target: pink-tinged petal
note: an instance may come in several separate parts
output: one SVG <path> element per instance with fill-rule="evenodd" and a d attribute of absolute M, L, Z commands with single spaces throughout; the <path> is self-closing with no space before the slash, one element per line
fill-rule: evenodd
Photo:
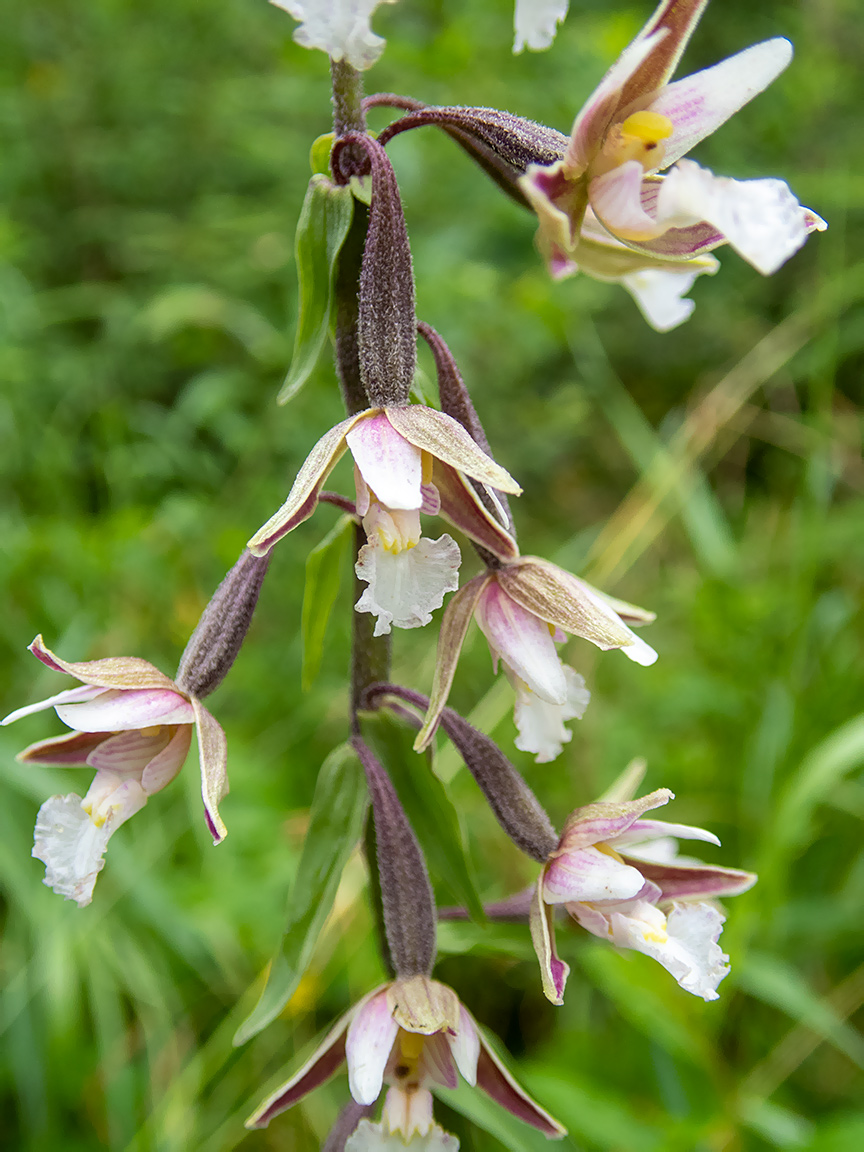
<path fill-rule="evenodd" d="M 629 160 L 601 176 L 592 180 L 589 189 L 591 207 L 599 220 L 612 235 L 623 240 L 650 240 L 664 230 L 644 209 L 642 203 L 642 187 L 644 179 L 644 170 L 637 160 Z"/>
<path fill-rule="evenodd" d="M 558 24 L 564 20 L 569 6 L 569 0 L 516 0 L 514 19 L 515 38 L 513 49 L 514 54 L 520 54 L 526 47 L 532 51 L 541 51 L 550 47 L 556 35 Z"/>
<path fill-rule="evenodd" d="M 572 851 L 603 842 L 613 842 L 647 811 L 661 806 L 674 799 L 674 795 L 669 789 L 659 789 L 639 799 L 625 802 L 597 802 L 577 809 L 568 817 L 558 850 Z"/>
<path fill-rule="evenodd" d="M 96 771 L 105 770 L 117 776 L 136 775 L 140 778 L 150 761 L 168 747 L 173 730 L 167 726 L 160 726 L 148 731 L 139 729 L 125 730 L 101 739 L 88 757 L 88 762 Z M 191 727 L 184 726 L 186 731 L 191 733 Z"/>
<path fill-rule="evenodd" d="M 229 790 L 227 771 L 227 742 L 225 734 L 219 723 L 200 701 L 193 697 L 199 753 L 202 797 L 207 825 L 215 844 L 220 843 L 228 833 L 219 813 L 218 806 Z"/>
<path fill-rule="evenodd" d="M 90 753 L 106 738 L 107 733 L 72 733 L 34 743 L 18 754 L 16 758 L 22 762 L 61 766 L 87 766 Z"/>
<path fill-rule="evenodd" d="M 771 275 L 804 244 L 808 234 L 806 213 L 783 181 L 770 179 L 740 181 L 716 175 L 691 161 L 683 160 L 663 179 L 657 199 L 657 218 L 659 223 L 682 226 L 702 220 L 707 221 L 721 231 L 729 244 L 746 260 L 764 275 Z"/>
<path fill-rule="evenodd" d="M 750 889 L 756 882 L 758 878 L 755 874 L 737 869 L 717 867 L 712 865 L 691 863 L 662 863 L 633 858 L 633 862 L 646 878 L 659 887 L 662 900 L 687 900 L 702 901 L 740 894 Z"/>
<path fill-rule="evenodd" d="M 447 1036 L 453 1058 L 460 1073 L 467 1083 L 472 1087 L 476 1084 L 478 1063 L 480 1048 L 480 1038 L 472 1017 L 465 1007 L 460 1002 L 460 1021 L 458 1030 L 455 1036 Z"/>
<path fill-rule="evenodd" d="M 638 43 L 662 31 L 667 32 L 643 63 L 633 74 L 623 88 L 620 99 L 620 108 L 625 109 L 632 103 L 640 101 L 646 95 L 654 92 L 666 83 L 674 72 L 678 62 L 707 4 L 707 0 L 663 0 L 637 38 Z"/>
<path fill-rule="evenodd" d="M 117 657 L 85 662 L 66 662 L 45 647 L 41 634 L 37 636 L 28 648 L 42 663 L 56 671 L 64 672 L 80 680 L 85 684 L 106 689 L 176 689 L 173 682 L 148 661 L 134 657 Z"/>
<path fill-rule="evenodd" d="M 357 423 L 373 414 L 375 409 L 351 416 L 331 429 L 318 441 L 301 467 L 287 499 L 283 505 L 248 542 L 247 547 L 256 556 L 263 556 L 285 535 L 312 515 L 318 500 L 318 494 L 327 476 L 346 450 L 346 436 Z"/>
<path fill-rule="evenodd" d="M 176 728 L 167 746 L 153 758 L 144 770 L 141 782 L 144 791 L 150 796 L 161 790 L 176 777 L 186 760 L 192 740 L 192 726 L 182 725 Z"/>
<path fill-rule="evenodd" d="M 431 483 L 423 483 L 421 487 L 422 502 L 420 511 L 426 515 L 438 515 L 440 511 L 441 505 L 440 494 L 435 484 Z"/>
<path fill-rule="evenodd" d="M 71 728 L 86 732 L 115 732 L 135 728 L 143 728 L 161 724 L 192 723 L 195 718 L 192 706 L 185 696 L 172 689 L 146 689 L 114 690 L 104 692 L 89 702 L 54 706 L 59 718 Z"/>
<path fill-rule="evenodd" d="M 355 567 L 356 576 L 369 585 L 355 605 L 355 611 L 372 613 L 376 618 L 374 636 L 390 634 L 391 625 L 403 628 L 422 627 L 431 621 L 433 611 L 442 606 L 445 594 L 459 588 L 458 573 L 462 555 L 455 541 L 446 534 L 434 541 L 424 537 L 414 546 L 394 553 L 376 544 L 367 544 L 360 549 Z"/>
<path fill-rule="evenodd" d="M 458 421 L 437 410 L 419 405 L 386 409 L 387 418 L 396 430 L 412 444 L 475 480 L 509 494 L 520 495 L 522 489 L 510 475 L 480 448 Z"/>
<path fill-rule="evenodd" d="M 550 166 L 531 165 L 517 183 L 525 198 L 538 217 L 537 246 L 547 262 L 554 278 L 561 278 L 565 275 L 587 205 L 587 193 L 584 180 L 570 181 L 565 174 L 562 161 Z"/>
<path fill-rule="evenodd" d="M 827 222 L 810 209 L 804 207 L 805 225 L 809 234 L 815 231 L 821 232 L 827 230 L 828 226 Z"/>
<path fill-rule="evenodd" d="M 667 917 L 649 904 L 627 916 L 610 910 L 613 942 L 618 946 L 640 951 L 658 961 L 676 980 L 683 989 L 708 1001 L 718 998 L 717 987 L 729 972 L 728 959 L 717 943 L 722 930 L 724 918 L 717 908 L 708 904 L 683 904 L 675 904 Z M 656 920 L 658 916 L 665 920 L 665 930 Z"/>
<path fill-rule="evenodd" d="M 471 483 L 452 467 L 436 460 L 433 469 L 433 479 L 440 498 L 440 514 L 459 530 L 503 561 L 510 561 L 518 557 L 519 553 L 515 539 L 497 517 L 485 507 Z"/>
<path fill-rule="evenodd" d="M 599 908 L 577 902 L 565 905 L 566 911 L 579 925 L 594 935 L 605 940 L 611 940 L 611 928 L 607 912 Z"/>
<path fill-rule="evenodd" d="M 563 704 L 567 698 L 567 681 L 548 624 L 520 605 L 505 592 L 496 579 L 486 585 L 478 599 L 475 611 L 477 622 L 493 650 L 524 683 L 541 698 L 552 704 Z"/>
<path fill-rule="evenodd" d="M 43 711 L 60 704 L 85 702 L 93 699 L 107 690 L 101 688 L 85 685 L 80 687 L 69 689 L 39 702 L 23 707 L 12 712 L 3 719 L 0 724 L 5 725 L 12 723 L 25 716 Z"/>
<path fill-rule="evenodd" d="M 90 904 L 96 879 L 104 864 L 103 855 L 117 824 L 110 819 L 97 827 L 81 806 L 81 798 L 75 794 L 52 797 L 42 805 L 37 816 L 32 856 L 46 864 L 46 875 L 43 882 L 56 893 L 76 902 L 80 908 Z"/>
<path fill-rule="evenodd" d="M 440 627 L 434 675 L 428 710 L 421 729 L 415 741 L 415 750 L 420 751 L 427 747 L 436 729 L 441 712 L 445 706 L 454 678 L 460 652 L 478 600 L 491 577 L 485 574 L 474 578 L 454 595 L 443 615 Z"/>
<path fill-rule="evenodd" d="M 458 1086 L 458 1072 L 448 1042 L 451 1037 L 438 1033 L 427 1038 L 423 1043 L 422 1058 L 422 1065 L 424 1073 L 423 1080 L 427 1079 L 442 1087 L 454 1089 Z"/>
<path fill-rule="evenodd" d="M 623 846 L 634 847 L 641 843 L 667 837 L 702 841 L 720 846 L 721 842 L 715 834 L 707 830 L 691 826 L 650 819 L 646 820 L 639 819 L 631 825 L 629 829 L 616 838 L 615 846 L 617 850 L 623 850 Z"/>
<path fill-rule="evenodd" d="M 570 967 L 558 957 L 555 942 L 555 910 L 543 900 L 542 895 L 545 884 L 547 865 L 541 871 L 532 898 L 529 917 L 530 934 L 540 967 L 542 987 L 545 995 L 552 1003 L 559 1005 L 563 1003 L 563 995 Z"/>
<path fill-rule="evenodd" d="M 421 482 L 421 452 L 396 431 L 383 411 L 360 421 L 356 422 L 346 436 L 348 447 L 365 482 L 381 503 L 390 508 L 404 510 L 419 509 L 422 503 Z"/>
<path fill-rule="evenodd" d="M 584 678 L 568 666 L 561 664 L 566 684 L 566 698 L 562 704 L 548 703 L 517 680 L 514 686 L 516 694 L 514 717 L 518 733 L 514 743 L 519 750 L 534 753 L 536 763 L 547 763 L 556 759 L 565 743 L 569 743 L 573 734 L 566 726 L 566 722 L 576 718 L 581 719 L 590 701 L 590 693 L 585 684 Z"/>
<path fill-rule="evenodd" d="M 622 648 L 630 658 L 650 665 L 656 658 L 656 653 L 628 627 L 600 593 L 587 584 L 555 565 L 535 557 L 525 557 L 501 569 L 497 580 L 511 599 L 549 624 L 590 641 L 602 649 Z"/>
<path fill-rule="evenodd" d="M 398 1033 L 398 1026 L 393 1017 L 386 989 L 382 989 L 359 1007 L 348 1029 L 345 1052 L 348 1070 L 351 1095 L 359 1104 L 373 1104 L 380 1094 L 386 1065 Z"/>
<path fill-rule="evenodd" d="M 521 1120 L 537 1129 L 550 1139 L 561 1139 L 567 1134 L 567 1130 L 527 1094 L 517 1083 L 499 1059 L 480 1031 L 481 1048 L 478 1063 L 477 1085 L 497 1103 Z"/>
<path fill-rule="evenodd" d="M 755 45 L 707 69 L 664 87 L 649 105 L 649 110 L 667 117 L 673 123 L 673 134 L 664 143 L 662 167 L 666 168 L 678 160 L 768 86 L 790 63 L 793 53 L 792 45 L 784 38 L 775 38 Z"/>
<path fill-rule="evenodd" d="M 642 40 L 638 39 L 626 48 L 579 113 L 572 128 L 569 146 L 564 158 L 564 165 L 576 174 L 583 172 L 599 149 L 620 105 L 622 94 L 631 79 L 661 44 L 666 35 L 665 30 L 659 30 Z"/>
<path fill-rule="evenodd" d="M 272 1118 L 296 1103 L 310 1092 L 328 1080 L 339 1068 L 345 1059 L 346 1047 L 346 1033 L 356 1008 L 344 1015 L 331 1030 L 309 1059 L 296 1074 L 272 1093 L 244 1123 L 248 1129 L 265 1127 Z"/>
<path fill-rule="evenodd" d="M 618 861 L 612 856 L 593 847 L 589 847 L 572 851 L 555 853 L 551 856 L 545 868 L 545 878 L 543 884 L 543 900 L 548 904 L 562 904 L 570 902 L 599 902 L 633 899 L 644 887 L 644 877 L 637 868 Z"/>

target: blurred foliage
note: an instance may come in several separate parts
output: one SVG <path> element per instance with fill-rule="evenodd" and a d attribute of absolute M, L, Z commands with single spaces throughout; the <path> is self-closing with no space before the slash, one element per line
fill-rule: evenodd
<path fill-rule="evenodd" d="M 533 223 L 431 128 L 392 143 L 414 248 L 419 312 L 451 342 L 501 461 L 526 485 L 517 513 L 523 550 L 553 557 L 659 614 L 650 636 L 662 659 L 647 671 L 573 640 L 568 656 L 589 680 L 595 699 L 559 762 L 541 767 L 513 753 L 557 821 L 600 792 L 635 754 L 648 757 L 648 783 L 678 792 L 671 818 L 712 826 L 725 842 L 710 858 L 760 870 L 761 884 L 730 905 L 724 941 L 734 963 L 716 1004 L 693 1000 L 644 956 L 618 954 L 573 929 L 560 942 L 574 970 L 563 1009 L 544 1002 L 526 929 L 446 925 L 438 970 L 509 1049 L 526 1083 L 572 1131 L 563 1147 L 610 1152 L 734 1152 L 778 1148 L 841 1152 L 864 1144 L 861 913 L 864 896 L 864 739 L 860 665 L 864 492 L 860 439 L 863 284 L 860 159 L 862 24 L 855 0 L 729 1 L 710 7 L 685 59 L 691 72 L 766 36 L 788 34 L 798 51 L 789 72 L 699 149 L 696 157 L 723 174 L 781 176 L 832 225 L 769 281 L 726 252 L 720 275 L 695 285 L 696 314 L 672 335 L 649 332 L 623 290 L 582 279 L 551 285 L 532 247 Z M 6 143 L 0 181 L 0 425 L 3 695 L 6 710 L 60 689 L 24 650 L 36 631 L 70 660 L 136 653 L 171 671 L 205 601 L 250 534 L 277 507 L 309 446 L 341 413 L 327 358 L 291 405 L 274 407 L 293 347 L 297 300 L 292 238 L 309 177 L 309 144 L 329 127 L 327 61 L 292 44 L 290 18 L 262 1 L 19 0 L 5 22 L 0 113 Z M 0 872 L 4 886 L 0 1145 L 21 1152 L 214 1152 L 317 1148 L 347 1090 L 342 1076 L 261 1132 L 244 1133 L 243 1117 L 324 1026 L 381 978 L 360 855 L 352 856 L 308 972 L 278 1020 L 239 1051 L 230 1038 L 255 1001 L 280 933 L 319 766 L 346 734 L 349 586 L 347 562 L 316 680 L 301 692 L 304 559 L 338 518 L 325 506 L 278 549 L 249 641 L 212 706 L 229 733 L 232 793 L 222 809 L 231 835 L 217 852 L 208 842 L 192 766 L 113 839 L 92 907 L 80 911 L 47 891 L 30 850 L 35 809 L 47 795 L 77 787 L 72 772 L 15 764 L 21 745 L 59 730 L 49 713 L 3 731 Z M 389 44 L 367 84 L 436 102 L 500 106 L 566 129 L 583 99 L 649 13 L 646 3 L 577 0 L 550 53 L 511 57 L 510 3 L 406 0 L 375 17 Z M 494 898 L 532 880 L 533 867 L 511 850 L 450 750 L 437 762 L 458 809 L 481 894 Z M 466 649 L 452 700 L 512 749 L 511 700 L 475 634 Z M 503 1146 L 459 1115 L 474 1115 L 511 1148 L 537 1148 L 530 1133 L 515 1136 L 464 1087 L 439 1109 L 467 1152 Z M 435 627 L 395 637 L 395 677 L 428 691 Z"/>

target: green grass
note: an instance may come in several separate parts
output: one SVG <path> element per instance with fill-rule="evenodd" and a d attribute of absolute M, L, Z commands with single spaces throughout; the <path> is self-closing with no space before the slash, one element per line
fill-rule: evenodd
<path fill-rule="evenodd" d="M 571 640 L 567 657 L 587 677 L 595 698 L 560 760 L 544 767 L 513 751 L 509 696 L 493 685 L 485 643 L 470 635 L 451 702 L 492 729 L 560 824 L 570 809 L 597 796 L 634 755 L 648 758 L 648 786 L 674 789 L 673 818 L 713 827 L 724 842 L 705 857 L 760 871 L 760 884 L 729 904 L 724 941 L 734 968 L 713 1005 L 692 999 L 652 963 L 564 928 L 558 944 L 574 969 L 563 1009 L 545 1002 L 526 931 L 510 926 L 442 930 L 440 974 L 508 1048 L 525 1082 L 572 1130 L 568 1146 L 591 1152 L 843 1152 L 862 1143 L 864 717 L 861 674 L 864 471 L 860 449 L 864 274 L 859 186 L 862 27 L 852 0 L 796 7 L 733 1 L 710 8 L 685 60 L 690 72 L 768 35 L 789 34 L 798 52 L 789 72 L 701 147 L 696 158 L 731 176 L 780 175 L 832 225 L 769 281 L 726 252 L 720 275 L 696 284 L 694 318 L 665 337 L 648 330 L 623 290 L 582 279 L 551 285 L 532 247 L 533 223 L 432 130 L 403 135 L 392 146 L 414 248 L 419 313 L 451 342 L 500 460 L 526 487 L 516 512 L 523 551 L 552 557 L 659 614 L 648 636 L 662 657 L 651 670 Z M 327 61 L 290 43 L 291 19 L 262 0 L 37 2 L 18 5 L 5 37 L 0 118 L 8 141 L 0 181 L 0 397 L 2 697 L 5 711 L 60 689 L 24 650 L 37 631 L 68 659 L 139 654 L 171 672 L 206 600 L 249 536 L 279 504 L 311 443 L 341 415 L 331 370 L 324 359 L 302 394 L 281 410 L 274 403 L 291 355 L 296 298 L 292 237 L 308 177 L 308 145 L 328 127 Z M 349 583 L 343 578 L 317 679 L 301 692 L 301 609 L 306 556 L 339 516 L 325 507 L 278 548 L 247 646 L 211 705 L 229 735 L 232 793 L 222 806 L 230 837 L 214 851 L 204 829 L 193 764 L 113 839 L 92 907 L 81 911 L 41 886 L 42 866 L 29 857 L 35 811 L 45 796 L 79 786 L 72 772 L 16 764 L 19 747 L 60 730 L 48 713 L 1 731 L 0 879 L 5 890 L 0 1010 L 1 1145 L 20 1152 L 217 1152 L 317 1148 L 348 1091 L 342 1076 L 259 1133 L 244 1133 L 242 1119 L 324 1027 L 381 977 L 360 856 L 353 856 L 308 974 L 281 1018 L 239 1051 L 230 1044 L 276 947 L 319 765 L 346 733 Z M 437 102 L 502 106 L 566 130 L 581 101 L 647 15 L 649 4 L 577 3 L 550 53 L 511 57 L 510 5 L 405 0 L 375 17 L 389 44 L 367 84 Z M 493 898 L 532 880 L 533 867 L 503 840 L 471 780 L 445 749 L 440 763 L 467 834 L 481 892 Z M 430 685 L 435 627 L 396 636 L 394 676 L 422 692 Z M 467 1150 L 502 1146 L 461 1117 L 480 1106 L 462 1092 L 439 1113 Z"/>

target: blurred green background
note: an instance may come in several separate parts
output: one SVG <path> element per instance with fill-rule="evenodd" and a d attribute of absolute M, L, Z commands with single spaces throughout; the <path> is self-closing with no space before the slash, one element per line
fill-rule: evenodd
<path fill-rule="evenodd" d="M 716 1 L 693 39 L 684 71 L 694 71 L 769 35 L 789 35 L 798 53 L 787 73 L 696 152 L 696 159 L 729 176 L 779 175 L 831 225 L 769 281 L 725 251 L 721 273 L 696 285 L 694 318 L 667 336 L 650 332 L 623 289 L 580 279 L 553 286 L 533 250 L 533 219 L 501 196 L 448 139 L 429 129 L 399 137 L 392 147 L 413 242 L 420 316 L 442 331 L 457 355 L 499 458 L 526 487 L 516 512 L 523 550 L 551 557 L 659 614 L 647 636 L 662 656 L 651 670 L 571 640 L 567 659 L 586 675 L 595 698 L 560 760 L 540 767 L 514 750 L 507 686 L 493 686 L 485 644 L 472 635 L 451 702 L 493 729 L 558 821 L 599 794 L 634 755 L 648 759 L 647 785 L 677 792 L 669 818 L 711 826 L 724 842 L 704 857 L 760 871 L 760 885 L 731 903 L 724 941 L 734 968 L 712 1005 L 691 998 L 645 956 L 619 954 L 573 927 L 558 938 L 573 971 L 563 1009 L 544 1001 L 526 929 L 446 926 L 438 972 L 509 1048 L 520 1077 L 572 1132 L 562 1147 L 613 1152 L 729 1152 L 782 1148 L 837 1152 L 864 1146 L 862 1096 L 864 727 L 860 666 L 864 477 L 860 440 L 864 278 L 860 149 L 864 31 L 856 0 Z M 135 653 L 171 672 L 205 602 L 249 535 L 277 507 L 311 444 L 341 413 L 328 363 L 286 409 L 273 403 L 291 355 L 296 303 L 293 233 L 309 174 L 308 145 L 329 126 L 327 61 L 291 43 L 292 20 L 263 1 L 20 0 L 4 24 L 0 236 L 3 712 L 65 687 L 24 651 L 37 631 L 68 660 Z M 229 733 L 232 792 L 222 808 L 231 835 L 216 852 L 204 830 L 194 763 L 113 839 L 92 906 L 82 911 L 50 893 L 30 852 L 36 807 L 51 793 L 81 789 L 80 775 L 15 764 L 18 748 L 62 729 L 50 712 L 1 731 L 0 877 L 4 888 L 0 1146 L 25 1152 L 315 1150 L 348 1092 L 344 1075 L 260 1132 L 245 1133 L 241 1121 L 322 1028 L 380 979 L 360 855 L 352 858 L 309 972 L 281 1018 L 240 1051 L 230 1045 L 277 943 L 318 767 L 345 732 L 350 591 L 347 566 L 317 681 L 302 693 L 299 626 L 306 555 L 338 517 L 325 506 L 277 550 L 250 638 L 227 682 L 209 703 Z M 405 0 L 374 18 L 389 44 L 367 85 L 436 102 L 500 106 L 564 129 L 610 62 L 648 17 L 651 4 L 576 0 L 551 52 L 512 58 L 511 5 L 490 0 Z M 438 762 L 460 810 L 481 893 L 495 898 L 531 881 L 535 869 L 504 841 L 468 775 L 446 749 Z M 463 1091 L 439 1115 L 467 1149 L 538 1149 L 533 1133 L 503 1123 L 496 1137 L 464 1121 L 477 1100 Z M 436 626 L 395 636 L 395 677 L 428 691 Z M 347 466 L 331 484 L 350 492 Z"/>

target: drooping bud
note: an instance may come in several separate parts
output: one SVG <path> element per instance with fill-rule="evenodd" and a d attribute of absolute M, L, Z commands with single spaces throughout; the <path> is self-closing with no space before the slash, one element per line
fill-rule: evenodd
<path fill-rule="evenodd" d="M 371 167 L 372 191 L 368 228 L 360 277 L 358 327 L 359 359 L 361 377 L 370 405 L 377 407 L 407 406 L 416 366 L 416 327 L 414 282 L 409 242 L 396 178 L 383 147 L 370 137 L 357 133 L 349 133 L 336 142 L 331 160 L 336 179 L 345 182 L 358 173 L 354 155 L 362 148 Z"/>
<path fill-rule="evenodd" d="M 256 556 L 246 549 L 224 578 L 206 607 L 182 655 L 176 678 L 176 685 L 191 696 L 201 699 L 214 691 L 227 675 L 243 644 L 254 613 L 261 587 L 269 565 L 270 555 Z"/>
<path fill-rule="evenodd" d="M 375 829 L 377 860 L 386 935 L 395 971 L 400 980 L 431 973 L 436 954 L 436 913 L 433 893 L 421 849 L 387 773 L 372 751 L 360 737 L 354 736 L 352 742 L 366 774 L 372 804 Z"/>
<path fill-rule="evenodd" d="M 485 432 L 451 351 L 441 336 L 430 325 L 420 321 L 417 325 L 418 331 L 428 344 L 435 360 L 441 409 L 461 424 L 483 450 L 494 459 Z M 485 486 L 471 483 L 483 505 L 495 516 L 500 518 L 503 509 L 510 533 L 515 538 L 512 514 L 506 496 L 502 493 L 496 492 L 494 501 Z"/>
<path fill-rule="evenodd" d="M 558 846 L 558 837 L 549 817 L 519 772 L 491 739 L 476 729 L 452 709 L 445 707 L 441 712 L 440 723 L 479 785 L 500 825 L 518 848 L 540 863 L 545 863 L 549 855 Z M 428 697 L 399 685 L 382 683 L 371 686 L 365 697 L 365 704 L 372 708 L 386 702 L 388 696 L 396 697 L 425 712 L 429 705 Z"/>
<path fill-rule="evenodd" d="M 451 106 L 426 107 L 421 110 L 413 110 L 386 128 L 378 138 L 383 146 L 401 132 L 426 125 L 438 126 L 447 132 L 496 183 L 514 199 L 525 207 L 530 207 L 517 182 L 532 164 L 546 166 L 557 162 L 564 156 L 569 142 L 568 137 L 548 127 L 503 111 L 489 108 Z"/>

